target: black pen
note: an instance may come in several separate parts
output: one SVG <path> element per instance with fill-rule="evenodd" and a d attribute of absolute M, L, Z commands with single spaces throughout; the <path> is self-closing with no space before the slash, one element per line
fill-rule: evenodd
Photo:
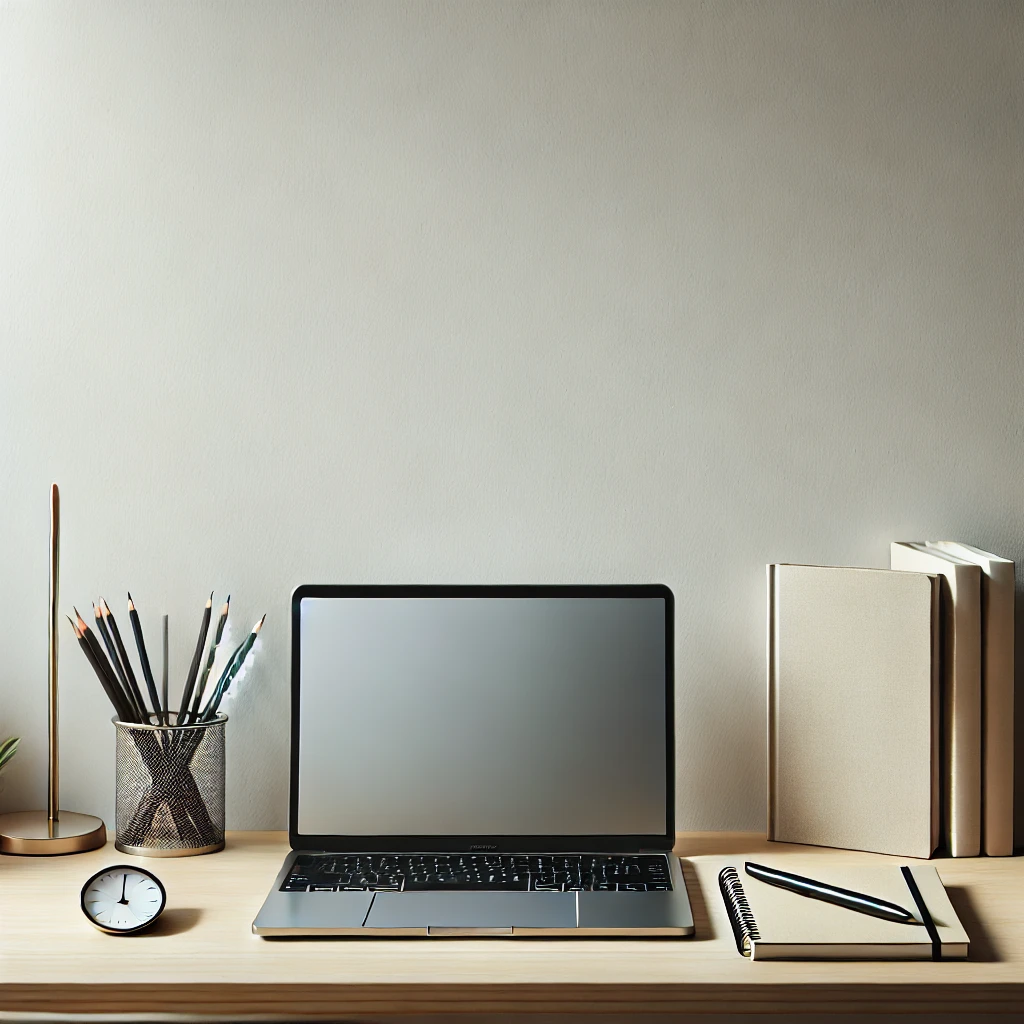
<path fill-rule="evenodd" d="M 800 895 L 830 903 L 844 908 L 893 922 L 909 924 L 922 924 L 909 911 L 900 906 L 878 898 L 833 886 L 809 878 L 750 862 L 744 864 L 747 874 L 768 884 L 782 888 Z"/>

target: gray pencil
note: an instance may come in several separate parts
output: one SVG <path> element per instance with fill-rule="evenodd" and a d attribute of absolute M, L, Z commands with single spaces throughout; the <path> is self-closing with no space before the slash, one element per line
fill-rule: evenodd
<path fill-rule="evenodd" d="M 165 719 L 165 723 L 169 724 L 169 710 L 168 695 L 169 673 L 168 661 L 169 651 L 169 616 L 165 614 L 162 620 L 162 635 L 163 657 L 162 682 L 162 691 L 161 696 Z"/>

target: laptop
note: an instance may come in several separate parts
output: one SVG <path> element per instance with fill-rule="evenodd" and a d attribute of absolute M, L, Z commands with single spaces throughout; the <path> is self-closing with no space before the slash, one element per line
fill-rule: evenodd
<path fill-rule="evenodd" d="M 684 936 L 693 934 L 692 914 L 674 845 L 673 595 L 665 586 L 315 586 L 296 588 L 292 598 L 292 716 L 289 838 L 291 849 L 252 927 L 261 937 Z"/>

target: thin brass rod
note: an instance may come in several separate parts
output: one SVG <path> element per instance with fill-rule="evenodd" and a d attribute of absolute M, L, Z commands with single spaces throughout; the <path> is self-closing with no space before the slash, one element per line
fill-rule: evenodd
<path fill-rule="evenodd" d="M 48 702 L 49 722 L 48 740 L 49 754 L 48 789 L 48 819 L 50 835 L 53 836 L 53 825 L 59 820 L 59 761 L 58 738 L 58 631 L 60 503 L 58 487 L 55 482 L 51 487 L 50 502 L 50 546 L 48 675 L 49 679 L 49 698 Z"/>

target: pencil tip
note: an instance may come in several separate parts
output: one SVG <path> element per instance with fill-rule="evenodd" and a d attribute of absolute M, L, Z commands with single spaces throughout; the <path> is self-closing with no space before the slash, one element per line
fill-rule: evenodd
<path fill-rule="evenodd" d="M 81 638 L 81 634 L 77 626 L 70 616 L 66 616 L 77 638 Z"/>
<path fill-rule="evenodd" d="M 128 608 L 130 612 L 135 611 L 135 607 L 131 596 L 129 591 L 128 596 Z"/>
<path fill-rule="evenodd" d="M 213 592 L 211 592 L 211 594 L 209 598 L 206 603 L 206 608 L 211 608 L 212 606 Z"/>
<path fill-rule="evenodd" d="M 100 607 L 101 611 L 105 617 L 111 615 L 110 610 L 105 600 L 101 596 L 100 601 Z"/>
<path fill-rule="evenodd" d="M 259 632 L 263 624 L 266 617 L 266 613 L 263 616 L 255 626 L 252 632 L 255 634 Z"/>
<path fill-rule="evenodd" d="M 85 621 L 75 607 L 73 607 L 79 628 L 84 632 L 87 627 Z"/>

